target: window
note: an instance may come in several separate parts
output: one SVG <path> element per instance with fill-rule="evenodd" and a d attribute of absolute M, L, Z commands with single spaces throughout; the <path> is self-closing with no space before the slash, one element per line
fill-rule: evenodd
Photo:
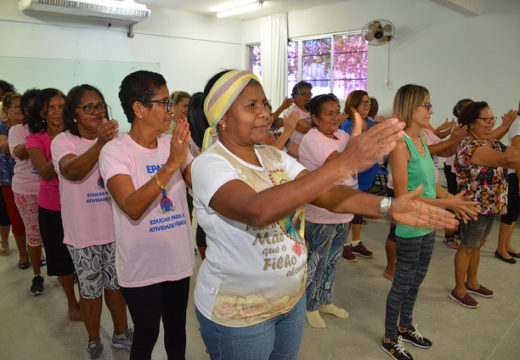
<path fill-rule="evenodd" d="M 261 65 L 261 49 L 260 44 L 253 44 L 255 45 L 250 45 L 248 46 L 249 50 L 249 70 L 257 76 L 260 81 L 261 81 L 262 70 Z"/>
<path fill-rule="evenodd" d="M 333 34 L 333 35 L 310 39 L 292 40 L 288 42 L 288 91 L 290 96 L 293 87 L 298 81 L 303 80 L 309 82 L 313 85 L 313 94 L 333 93 L 341 99 L 345 99 L 351 91 L 359 89 L 366 90 L 367 80 L 367 45 L 360 34 Z M 261 72 L 261 56 L 260 45 L 250 45 L 249 50 L 249 69 L 258 76 Z"/>

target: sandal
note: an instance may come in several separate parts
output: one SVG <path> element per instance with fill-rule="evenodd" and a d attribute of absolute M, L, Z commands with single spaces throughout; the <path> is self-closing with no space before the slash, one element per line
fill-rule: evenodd
<path fill-rule="evenodd" d="M 457 249 L 459 246 L 460 245 L 456 242 L 454 237 L 452 236 L 446 236 L 444 240 L 445 244 L 449 247 L 453 249 Z"/>
<path fill-rule="evenodd" d="M 23 263 L 18 263 L 18 268 L 22 270 L 28 269 L 30 267 L 30 263 L 31 262 L 27 261 Z"/>

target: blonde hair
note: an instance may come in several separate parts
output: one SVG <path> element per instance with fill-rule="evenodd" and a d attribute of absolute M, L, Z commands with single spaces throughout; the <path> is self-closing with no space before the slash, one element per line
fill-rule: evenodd
<path fill-rule="evenodd" d="M 418 107 L 423 105 L 424 101 L 429 94 L 428 90 L 424 87 L 419 85 L 412 84 L 408 84 L 399 88 L 394 98 L 393 107 L 393 116 L 397 118 L 405 123 L 408 128 L 411 124 L 413 111 Z"/>
<path fill-rule="evenodd" d="M 175 104 L 179 104 L 181 100 L 182 100 L 185 98 L 189 99 L 192 97 L 187 92 L 181 91 L 176 91 L 171 94 L 171 100 L 173 100 Z"/>

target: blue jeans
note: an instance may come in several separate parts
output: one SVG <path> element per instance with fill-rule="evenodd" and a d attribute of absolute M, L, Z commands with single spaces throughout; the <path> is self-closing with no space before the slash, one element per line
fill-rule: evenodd
<path fill-rule="evenodd" d="M 332 300 L 334 279 L 335 275 L 337 262 L 341 256 L 350 223 L 334 224 L 318 224 L 305 221 L 305 239 L 308 252 L 307 267 L 307 281 L 306 285 L 307 307 L 307 311 L 314 311 L 318 310 L 320 304 L 331 304 Z"/>
<path fill-rule="evenodd" d="M 196 309 L 196 315 L 200 325 L 199 329 L 203 340 L 206 346 L 206 351 L 210 356 L 210 360 L 296 360 L 300 348 L 305 320 L 305 296 L 304 294 L 293 309 L 287 313 L 275 317 L 255 325 L 237 328 L 220 325 L 208 319 Z"/>
<path fill-rule="evenodd" d="M 399 325 L 405 328 L 409 328 L 412 323 L 412 315 L 419 288 L 427 272 L 433 251 L 435 240 L 435 232 L 434 231 L 423 236 L 407 238 L 396 237 L 396 268 L 394 280 L 386 301 L 385 337 L 396 340 L 397 338 L 397 323 L 399 318 Z"/>

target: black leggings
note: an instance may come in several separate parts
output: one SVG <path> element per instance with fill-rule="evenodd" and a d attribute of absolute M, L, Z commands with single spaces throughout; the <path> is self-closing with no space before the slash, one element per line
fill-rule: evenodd
<path fill-rule="evenodd" d="M 129 288 L 121 287 L 121 292 L 126 302 L 134 324 L 134 336 L 129 360 L 149 360 L 158 337 L 160 328 L 160 321 L 162 317 L 164 332 L 164 342 L 168 360 L 185 359 L 186 335 L 185 325 L 186 321 L 186 312 L 189 293 L 189 277 L 176 281 L 168 281 L 142 287 Z"/>

